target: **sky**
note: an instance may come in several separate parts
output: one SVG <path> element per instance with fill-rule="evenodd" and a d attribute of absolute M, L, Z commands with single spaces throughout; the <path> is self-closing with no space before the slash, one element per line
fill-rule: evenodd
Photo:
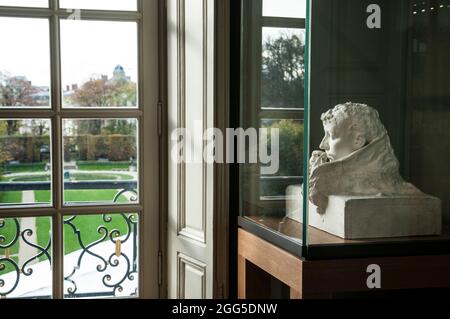
<path fill-rule="evenodd" d="M 263 0 L 263 16 L 276 16 L 298 18 L 306 18 L 306 0 Z"/>
<path fill-rule="evenodd" d="M 111 78 L 114 68 L 119 64 L 123 66 L 127 74 L 133 81 L 137 82 L 137 59 L 138 53 L 137 30 L 137 24 L 133 22 L 113 22 L 61 20 L 61 51 L 62 87 L 73 84 L 81 85 L 93 76 L 106 75 Z M 47 19 L 11 18 L 0 17 L 0 27 L 2 39 L 2 48 L 0 52 L 0 71 L 8 71 L 11 75 L 26 76 L 35 86 L 50 86 L 50 64 L 49 23 Z M 263 0 L 263 15 L 268 16 L 305 17 L 306 9 L 306 0 Z M 136 1 L 132 0 L 60 0 L 61 7 L 80 7 L 92 9 L 107 8 L 112 10 L 117 9 L 136 10 Z M 0 5 L 43 6 L 47 5 L 47 0 L 0 0 Z M 276 29 L 266 29 L 266 33 L 274 35 L 280 31 Z"/>
<path fill-rule="evenodd" d="M 263 0 L 263 16 L 276 16 L 296 18 L 306 18 L 306 0 Z M 305 31 L 297 29 L 279 28 L 265 27 L 263 29 L 263 39 L 266 41 L 268 37 L 272 38 L 276 38 L 282 36 L 289 36 L 293 34 L 298 35 L 301 39 L 305 40 Z"/>
<path fill-rule="evenodd" d="M 60 8 L 73 8 L 96 9 L 126 10 L 136 10 L 137 6 L 137 0 L 60 0 Z M 11 6 L 41 7 L 48 7 L 48 0 L 0 0 L 0 5 Z"/>
<path fill-rule="evenodd" d="M 119 64 L 123 66 L 126 73 L 133 81 L 137 82 L 137 59 L 138 55 L 137 26 L 135 22 L 76 21 L 72 20 L 61 20 L 61 51 L 62 85 L 81 84 L 89 80 L 92 76 L 105 75 L 112 77 L 113 70 Z M 48 19 L 10 18 L 0 17 L 0 26 L 2 41 L 0 52 L 0 71 L 8 71 L 11 75 L 20 76 L 26 76 L 35 86 L 49 86 L 50 80 L 50 61 L 49 24 Z M 89 8 L 93 8 L 95 3 L 107 3 L 110 10 L 120 7 L 120 2 L 135 3 L 135 1 L 129 0 L 61 0 L 61 6 L 66 2 L 68 7 L 76 2 L 79 6 L 90 3 Z M 9 5 L 16 4 L 20 1 L 24 5 L 37 2 L 42 0 L 0 0 L 0 5 Z M 125 9 L 134 8 L 127 5 Z"/>

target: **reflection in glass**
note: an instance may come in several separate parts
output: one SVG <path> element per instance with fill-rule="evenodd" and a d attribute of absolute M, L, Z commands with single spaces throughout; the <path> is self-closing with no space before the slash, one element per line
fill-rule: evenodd
<path fill-rule="evenodd" d="M 0 107 L 50 107 L 50 55 L 49 32 L 49 23 L 47 19 L 12 18 L 0 17 L 0 27 L 3 46 L 0 52 Z"/>
<path fill-rule="evenodd" d="M 138 123 L 136 119 L 110 119 L 106 120 L 94 119 L 85 120 L 81 119 L 63 120 L 64 168 L 64 200 L 66 204 L 84 203 L 105 204 L 136 203 L 138 199 L 137 189 L 138 181 L 137 127 Z"/>
<path fill-rule="evenodd" d="M 0 0 L 0 6 L 5 6 L 24 7 L 48 7 L 48 0 Z"/>
<path fill-rule="evenodd" d="M 138 214 L 106 214 L 104 215 L 76 216 L 69 216 L 64 219 L 64 292 L 66 298 L 90 298 L 113 297 L 126 297 L 138 295 L 138 271 L 139 267 L 138 254 Z"/>
<path fill-rule="evenodd" d="M 279 17 L 296 18 L 306 18 L 306 0 L 263 0 L 263 16 Z"/>
<path fill-rule="evenodd" d="M 133 11 L 137 10 L 137 0 L 60 0 L 60 7 L 63 8 L 86 9 L 99 10 L 114 10 Z"/>
<path fill-rule="evenodd" d="M 51 204 L 51 137 L 50 120 L 37 119 L 29 120 L 24 120 L 2 119 L 0 122 L 0 206 L 7 206 L 25 204 Z"/>
<path fill-rule="evenodd" d="M 137 61 L 138 55 L 137 50 L 138 46 L 137 39 L 137 24 L 132 22 L 82 21 L 68 20 L 61 20 L 61 55 L 62 65 L 63 103 L 64 107 L 123 107 L 134 108 L 138 106 L 138 72 Z"/>
<path fill-rule="evenodd" d="M 304 128 L 302 120 L 284 119 L 263 119 L 261 122 L 261 128 L 275 129 L 279 129 L 279 170 L 275 175 L 269 176 L 260 176 L 260 198 L 274 198 L 283 199 L 286 195 L 286 188 L 293 184 L 299 184 L 302 182 L 303 166 L 303 138 Z"/>
<path fill-rule="evenodd" d="M 45 217 L 40 217 L 36 218 L 0 218 L 0 297 L 13 298 L 51 298 L 52 294 L 52 271 L 51 258 L 52 254 L 51 239 L 51 218 Z"/>
<path fill-rule="evenodd" d="M 305 66 L 304 65 L 305 39 L 305 29 L 263 28 L 262 61 L 261 92 L 261 104 L 262 108 L 303 108 Z"/>

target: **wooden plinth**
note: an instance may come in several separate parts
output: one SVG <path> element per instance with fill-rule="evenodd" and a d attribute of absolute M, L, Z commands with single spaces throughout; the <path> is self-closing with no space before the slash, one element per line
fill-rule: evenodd
<path fill-rule="evenodd" d="M 240 299 L 269 297 L 267 282 L 263 277 L 263 273 L 269 274 L 279 280 L 290 288 L 290 295 L 292 299 L 313 299 L 332 298 L 335 293 L 367 292 L 374 291 L 367 286 L 367 280 L 370 275 L 367 271 L 369 265 L 379 265 L 381 270 L 381 290 L 394 290 L 450 287 L 450 255 L 392 257 L 307 261 L 298 258 L 240 228 L 238 234 L 238 295 Z"/>

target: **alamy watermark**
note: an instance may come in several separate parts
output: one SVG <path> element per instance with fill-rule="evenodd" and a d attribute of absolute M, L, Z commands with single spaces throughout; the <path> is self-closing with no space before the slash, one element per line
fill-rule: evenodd
<path fill-rule="evenodd" d="M 79 9 L 66 9 L 66 12 L 71 14 L 67 17 L 67 20 L 81 20 L 81 10 Z"/>
<path fill-rule="evenodd" d="M 381 289 L 381 267 L 376 264 L 372 264 L 368 266 L 366 272 L 371 275 L 369 275 L 366 281 L 366 284 L 369 289 Z"/>
<path fill-rule="evenodd" d="M 261 175 L 275 175 L 279 170 L 279 129 L 275 128 L 249 128 L 244 130 L 243 128 L 227 128 L 225 132 L 216 128 L 203 129 L 201 121 L 195 121 L 193 130 L 182 128 L 173 130 L 170 137 L 173 144 L 171 151 L 171 158 L 173 162 L 180 163 L 206 163 L 210 164 L 217 163 L 260 164 Z"/>
<path fill-rule="evenodd" d="M 370 14 L 367 19 L 367 27 L 370 29 L 381 29 L 381 9 L 380 5 L 376 4 L 369 4 L 367 8 L 367 13 L 371 13 Z"/>

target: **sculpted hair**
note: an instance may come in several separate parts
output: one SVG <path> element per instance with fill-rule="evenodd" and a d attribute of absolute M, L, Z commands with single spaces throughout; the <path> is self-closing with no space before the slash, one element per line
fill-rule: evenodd
<path fill-rule="evenodd" d="M 349 102 L 344 104 L 340 104 L 323 114 L 322 113 L 321 119 L 324 124 L 333 124 L 337 127 L 344 123 L 349 123 L 349 129 L 355 132 L 360 133 L 365 137 L 367 143 L 370 143 L 379 137 L 388 134 L 380 119 L 379 114 L 375 109 L 365 104 L 362 104 Z"/>

